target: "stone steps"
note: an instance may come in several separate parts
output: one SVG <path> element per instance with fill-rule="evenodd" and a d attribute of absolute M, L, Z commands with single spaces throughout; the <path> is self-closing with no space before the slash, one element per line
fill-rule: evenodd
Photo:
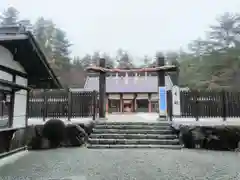
<path fill-rule="evenodd" d="M 168 122 L 112 122 L 108 122 L 97 122 L 93 131 L 89 138 L 88 144 L 87 148 L 102 148 L 100 149 L 109 148 L 153 148 L 176 149 L 180 149 L 179 141 L 172 131 L 170 127 Z"/>
<path fill-rule="evenodd" d="M 157 125 L 149 125 L 133 124 L 128 125 L 124 124 L 125 125 L 120 124 L 116 125 L 111 125 L 105 124 L 103 125 L 97 125 L 95 129 L 142 129 L 159 130 L 170 129 L 169 125 L 164 125 L 164 126 L 156 124 Z"/>
<path fill-rule="evenodd" d="M 93 134 L 97 134 L 110 133 L 127 134 L 171 134 L 171 130 L 166 129 L 168 130 L 162 129 L 163 130 L 149 129 L 100 129 L 96 128 L 93 130 Z"/>
<path fill-rule="evenodd" d="M 124 122 L 119 121 L 115 122 L 114 121 L 110 122 L 104 121 L 98 121 L 97 120 L 96 125 L 141 125 L 146 126 L 150 125 L 159 126 L 169 126 L 169 122 L 165 121 L 153 122 L 139 122 L 135 121 L 131 122 L 126 122 L 122 121 Z"/>
<path fill-rule="evenodd" d="M 89 141 L 90 144 L 107 144 L 112 145 L 119 144 L 119 145 L 124 144 L 128 144 L 135 145 L 137 144 L 142 145 L 140 144 L 151 145 L 149 144 L 153 145 L 157 144 L 166 145 L 178 145 L 179 143 L 178 139 L 94 139 L 90 138 Z"/>
<path fill-rule="evenodd" d="M 158 134 L 122 134 L 114 133 L 116 134 L 112 133 L 100 134 L 93 134 L 95 133 L 91 134 L 90 138 L 97 139 L 95 138 L 109 139 L 113 138 L 118 139 L 175 139 L 176 137 L 176 135 L 172 134 L 162 134 L 164 135 Z"/>
<path fill-rule="evenodd" d="M 133 145 L 110 145 L 94 144 L 90 144 L 86 146 L 88 147 L 86 148 L 93 149 L 118 149 L 135 148 L 141 148 L 141 149 L 146 148 L 150 148 L 167 149 L 179 149 L 183 148 L 179 145 L 135 145 L 137 144 Z"/>

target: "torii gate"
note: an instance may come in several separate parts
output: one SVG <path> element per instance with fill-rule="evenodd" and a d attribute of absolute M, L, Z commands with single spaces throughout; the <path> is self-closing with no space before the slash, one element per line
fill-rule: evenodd
<path fill-rule="evenodd" d="M 106 61 L 104 57 L 100 57 L 100 59 L 99 66 L 91 66 L 86 69 L 87 71 L 91 71 L 98 72 L 99 74 L 99 118 L 101 119 L 105 119 L 106 117 L 106 107 L 105 103 L 106 85 L 106 73 L 111 72 L 157 72 L 158 78 L 158 83 L 159 103 L 159 119 L 166 119 L 167 113 L 167 98 L 166 94 L 165 77 L 165 72 L 178 72 L 178 67 L 173 65 L 165 65 L 165 60 L 163 56 L 157 56 L 157 67 L 151 68 L 142 68 L 126 69 L 122 69 L 114 68 L 110 69 L 106 67 Z"/>

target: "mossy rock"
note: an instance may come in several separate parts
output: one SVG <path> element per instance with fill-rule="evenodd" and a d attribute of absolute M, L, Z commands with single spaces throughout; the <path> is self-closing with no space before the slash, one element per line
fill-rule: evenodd
<path fill-rule="evenodd" d="M 65 127 L 66 127 L 64 122 L 58 119 L 52 119 L 48 121 L 44 124 L 42 131 L 42 137 L 48 139 L 50 142 L 52 148 L 54 148 L 59 147 L 61 143 L 64 139 L 65 133 Z"/>
<path fill-rule="evenodd" d="M 191 129 L 189 127 L 185 126 L 184 126 L 180 128 L 179 139 L 181 144 L 183 144 L 185 148 L 187 148 L 191 149 L 195 147 L 193 134 Z"/>
<path fill-rule="evenodd" d="M 81 128 L 83 128 L 88 135 L 89 136 L 93 131 L 94 125 L 95 127 L 95 122 L 93 121 L 89 121 L 91 122 L 78 124 Z"/>
<path fill-rule="evenodd" d="M 82 145 L 87 141 L 88 135 L 82 127 L 78 125 L 74 124 L 68 124 L 65 129 L 65 140 L 64 142 L 65 146 L 80 146 Z"/>

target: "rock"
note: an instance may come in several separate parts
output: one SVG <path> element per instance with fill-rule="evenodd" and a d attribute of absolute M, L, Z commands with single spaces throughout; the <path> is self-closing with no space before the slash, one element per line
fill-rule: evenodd
<path fill-rule="evenodd" d="M 64 122 L 58 119 L 51 119 L 44 124 L 42 132 L 42 137 L 47 139 L 51 142 L 50 143 L 51 148 L 55 148 L 60 146 L 61 143 L 64 139 L 65 131 L 65 127 L 66 127 Z"/>
<path fill-rule="evenodd" d="M 45 138 L 42 138 L 41 141 L 41 149 L 50 149 L 51 148 L 51 144 L 49 140 Z"/>
<path fill-rule="evenodd" d="M 10 130 L 12 131 L 4 131 L 0 132 L 0 153 L 8 152 L 10 149 L 11 144 L 11 140 L 13 136 L 14 130 Z"/>
<path fill-rule="evenodd" d="M 69 124 L 66 126 L 65 133 L 65 146 L 80 146 L 86 142 L 88 137 L 88 136 L 84 129 L 79 126 L 80 125 L 73 124 Z"/>
<path fill-rule="evenodd" d="M 190 148 L 190 149 L 195 147 L 194 143 L 194 139 L 193 134 L 191 130 L 188 126 L 184 126 L 180 127 L 179 139 L 181 144 L 183 144 L 185 148 Z"/>
<path fill-rule="evenodd" d="M 204 145 L 205 139 L 205 137 L 206 139 L 205 134 L 201 128 L 197 127 L 192 127 L 191 130 L 193 137 L 193 141 L 195 149 L 196 148 L 202 148 Z"/>
<path fill-rule="evenodd" d="M 34 126 L 29 126 L 27 129 L 27 133 L 26 138 L 28 139 L 27 142 L 28 149 L 37 150 L 43 149 L 43 144 L 42 129 L 42 125 L 36 125 Z"/>
<path fill-rule="evenodd" d="M 79 124 L 80 127 L 83 128 L 88 135 L 89 136 L 93 131 L 94 125 L 95 127 L 95 122 L 93 121 L 89 121 L 89 122 L 84 124 L 84 123 Z"/>
<path fill-rule="evenodd" d="M 34 137 L 32 137 L 32 138 L 28 145 L 28 149 L 37 150 L 42 149 L 42 137 L 36 136 Z"/>
<path fill-rule="evenodd" d="M 197 147 L 212 150 L 236 150 L 238 148 L 238 144 L 240 141 L 240 129 L 235 127 L 218 126 L 214 127 L 204 127 L 200 126 L 194 127 L 189 127 L 185 125 L 183 125 L 179 128 L 180 132 L 179 137 L 181 143 L 187 148 L 192 148 Z"/>
<path fill-rule="evenodd" d="M 26 142 L 25 139 L 25 129 L 19 129 L 17 130 L 13 133 L 13 134 L 10 144 L 10 150 L 16 149 L 22 147 L 23 147 L 27 144 L 24 143 Z"/>

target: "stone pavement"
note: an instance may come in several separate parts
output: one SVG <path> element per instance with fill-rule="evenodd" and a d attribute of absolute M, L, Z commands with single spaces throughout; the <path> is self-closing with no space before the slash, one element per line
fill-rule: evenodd
<path fill-rule="evenodd" d="M 70 148 L 68 149 L 61 149 L 42 151 L 30 152 L 13 163 L 0 167 L 0 174 L 2 179 L 14 180 L 18 179 L 47 180 L 51 178 L 53 179 L 68 178 L 74 180 L 159 180 L 204 180 L 208 179 L 213 180 L 225 180 L 229 179 L 236 180 L 240 180 L 240 162 L 238 153 L 228 152 L 218 152 L 198 150 L 176 150 L 142 149 L 138 150 L 134 149 L 110 150 L 91 150 L 84 148 Z"/>

